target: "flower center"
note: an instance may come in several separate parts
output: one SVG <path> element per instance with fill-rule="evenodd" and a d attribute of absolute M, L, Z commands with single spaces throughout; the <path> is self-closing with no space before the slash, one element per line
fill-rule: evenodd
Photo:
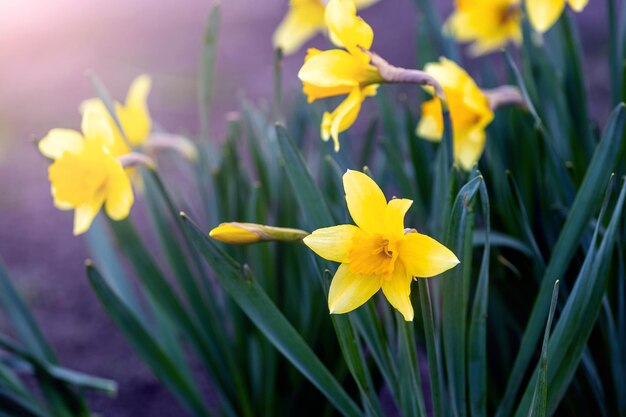
<path fill-rule="evenodd" d="M 397 246 L 397 242 L 379 234 L 375 234 L 364 237 L 355 238 L 352 242 L 352 246 L 348 255 L 348 263 L 350 271 L 355 274 L 370 275 L 387 275 L 393 272 L 396 259 L 398 255 Z"/>

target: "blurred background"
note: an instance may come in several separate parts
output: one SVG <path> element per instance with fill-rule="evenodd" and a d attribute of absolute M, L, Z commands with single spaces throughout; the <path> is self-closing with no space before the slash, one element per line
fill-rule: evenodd
<path fill-rule="evenodd" d="M 72 214 L 53 209 L 47 178 L 48 163 L 39 155 L 33 142 L 54 127 L 80 129 L 79 102 L 95 95 L 85 74 L 90 69 L 99 76 L 116 99 L 123 100 L 131 80 L 138 74 L 147 73 L 154 78 L 149 104 L 154 122 L 168 131 L 194 136 L 198 131 L 196 84 L 203 33 L 210 1 L 121 0 L 95 1 L 61 0 L 0 0 L 0 254 L 19 289 L 33 308 L 38 321 L 66 367 L 117 380 L 120 394 L 115 398 L 91 395 L 94 411 L 116 416 L 134 416 L 140 404 L 145 416 L 184 415 L 172 396 L 162 388 L 118 333 L 89 288 L 83 266 L 88 253 L 83 239 L 72 237 Z M 273 50 L 271 44 L 272 32 L 287 10 L 288 0 L 223 0 L 222 5 L 222 22 L 219 42 L 212 133 L 214 140 L 220 141 L 225 129 L 225 114 L 236 109 L 242 96 L 257 102 L 269 101 L 272 95 Z M 418 15 L 414 0 L 383 0 L 360 13 L 375 30 L 374 49 L 398 66 L 416 67 L 415 38 Z M 604 22 L 604 2 L 593 0 L 583 14 L 577 16 L 585 53 L 584 63 L 589 83 L 587 88 L 595 121 L 604 123 L 609 110 L 607 61 L 607 29 L 595 22 Z M 300 87 L 296 74 L 304 56 L 303 51 L 285 58 L 283 66 L 283 90 L 287 104 L 298 96 Z M 502 64 L 503 57 L 497 54 L 474 61 L 471 65 Z M 454 0 L 437 0 L 443 15 L 447 16 Z M 321 35 L 307 46 L 325 47 L 328 43 Z"/>

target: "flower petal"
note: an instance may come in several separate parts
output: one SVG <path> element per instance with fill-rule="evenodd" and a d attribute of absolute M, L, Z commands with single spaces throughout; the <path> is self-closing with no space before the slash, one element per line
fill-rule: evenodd
<path fill-rule="evenodd" d="M 302 1 L 291 2 L 291 7 L 287 14 L 275 31 L 273 37 L 273 44 L 275 48 L 280 48 L 285 55 L 291 54 L 297 51 L 303 44 L 314 36 L 325 27 L 324 16 L 324 5 L 318 0 L 306 0 Z"/>
<path fill-rule="evenodd" d="M 421 116 L 416 131 L 417 136 L 430 141 L 437 142 L 441 141 L 443 133 L 443 122 L 441 104 L 438 98 L 434 98 L 424 102 L 421 107 Z"/>
<path fill-rule="evenodd" d="M 105 208 L 109 217 L 114 220 L 121 220 L 127 217 L 134 202 L 134 197 L 130 180 L 128 175 L 117 160 L 114 160 L 109 171 L 109 176 L 106 188 L 106 201 Z"/>
<path fill-rule="evenodd" d="M 356 57 L 362 62 L 369 62 L 369 58 L 359 47 L 369 49 L 372 45 L 374 34 L 372 28 L 364 21 L 356 15 L 356 7 L 353 0 L 331 0 L 328 4 L 325 11 L 325 20 L 330 32 L 331 38 L 334 42 L 346 48 L 352 55 Z"/>
<path fill-rule="evenodd" d="M 380 0 L 354 0 L 355 6 L 356 4 L 357 9 L 362 9 L 370 6 L 378 2 Z"/>
<path fill-rule="evenodd" d="M 404 220 L 406 213 L 414 201 L 407 199 L 398 199 L 394 198 L 388 202 L 385 215 L 385 223 L 386 235 L 393 236 L 400 239 L 404 234 Z"/>
<path fill-rule="evenodd" d="M 394 272 L 389 279 L 383 279 L 382 284 L 382 289 L 385 296 L 391 305 L 403 315 L 406 321 L 413 321 L 414 315 L 414 311 L 411 302 L 410 297 L 412 277 L 407 272 L 401 261 L 396 261 Z"/>
<path fill-rule="evenodd" d="M 455 266 L 460 262 L 450 250 L 440 243 L 428 236 L 418 233 L 409 233 L 401 243 L 399 247 L 399 258 L 406 268 L 407 272 L 412 276 L 424 278 L 438 275 Z"/>
<path fill-rule="evenodd" d="M 338 137 L 340 132 L 347 130 L 355 122 L 361 107 L 363 99 L 360 88 L 354 88 L 345 100 L 331 113 L 324 113 L 321 125 L 321 137 L 325 142 L 332 136 L 334 143 L 334 148 L 336 152 L 340 150 L 340 143 Z"/>
<path fill-rule="evenodd" d="M 348 254 L 352 246 L 352 241 L 359 235 L 364 233 L 357 227 L 353 225 L 339 225 L 336 226 L 318 229 L 308 236 L 303 239 L 303 242 L 318 255 L 328 260 L 336 262 L 344 263 L 348 261 Z"/>
<path fill-rule="evenodd" d="M 468 132 L 455 132 L 454 143 L 454 153 L 455 161 L 464 171 L 470 171 L 479 160 L 485 147 L 486 137 L 485 131 L 481 129 L 475 129 Z"/>
<path fill-rule="evenodd" d="M 57 159 L 61 157 L 65 151 L 69 151 L 75 153 L 80 153 L 83 148 L 83 137 L 79 132 L 69 129 L 51 129 L 44 138 L 39 141 L 38 146 L 40 152 L 45 156 L 52 159 Z"/>
<path fill-rule="evenodd" d="M 73 234 L 76 236 L 81 234 L 87 231 L 98 213 L 103 203 L 104 197 L 103 195 L 98 195 L 92 200 L 81 205 L 75 208 Z"/>
<path fill-rule="evenodd" d="M 547 31 L 558 19 L 564 10 L 565 0 L 526 0 L 526 8 L 529 19 L 532 25 L 538 32 L 543 33 Z"/>
<path fill-rule="evenodd" d="M 384 221 L 387 208 L 387 202 L 382 191 L 374 181 L 367 175 L 358 171 L 348 170 L 343 176 L 343 182 L 348 209 L 352 218 L 357 225 L 366 232 L 371 233 L 382 233 L 384 230 Z"/>
<path fill-rule="evenodd" d="M 587 5 L 589 0 L 568 0 L 568 2 L 570 6 L 573 10 L 577 12 L 581 12 L 586 6 Z"/>
<path fill-rule="evenodd" d="M 81 129 L 86 140 L 97 142 L 107 146 L 107 147 L 113 145 L 114 141 L 113 132 L 106 115 L 95 107 L 97 106 L 87 106 L 82 116 Z"/>
<path fill-rule="evenodd" d="M 369 300 L 381 287 L 381 276 L 358 275 L 351 273 L 346 264 L 341 264 L 338 269 L 333 278 L 329 289 L 328 302 L 329 309 L 331 314 L 340 314 L 349 312 L 359 307 Z"/>
<path fill-rule="evenodd" d="M 363 63 L 346 51 L 338 49 L 324 51 L 310 50 L 306 60 L 298 74 L 299 79 L 305 83 L 308 83 L 321 88 L 356 87 L 363 84 L 372 83 L 381 79 L 379 73 L 373 66 Z"/>
<path fill-rule="evenodd" d="M 116 112 L 125 134 L 131 144 L 135 146 L 139 145 L 144 142 L 150 132 L 151 126 L 151 120 L 147 104 L 147 100 L 151 87 L 152 82 L 149 76 L 144 74 L 139 76 L 132 82 L 127 95 L 125 107 L 116 102 Z"/>

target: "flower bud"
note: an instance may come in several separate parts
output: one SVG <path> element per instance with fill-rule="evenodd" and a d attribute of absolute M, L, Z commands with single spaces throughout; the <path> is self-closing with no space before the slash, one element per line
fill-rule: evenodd
<path fill-rule="evenodd" d="M 310 233 L 297 229 L 275 227 L 251 223 L 246 223 L 231 222 L 222 224 L 211 230 L 209 235 L 214 239 L 229 244 L 239 245 L 250 244 L 265 241 L 276 241 L 291 242 L 301 240 Z"/>

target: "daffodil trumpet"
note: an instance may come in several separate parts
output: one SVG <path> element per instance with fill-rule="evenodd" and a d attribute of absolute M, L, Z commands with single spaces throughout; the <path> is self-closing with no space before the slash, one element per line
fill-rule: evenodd
<path fill-rule="evenodd" d="M 276 227 L 252 223 L 230 222 L 221 224 L 210 231 L 209 236 L 216 240 L 229 244 L 238 245 L 250 244 L 267 241 L 292 242 L 300 241 L 310 234 L 300 229 Z"/>

